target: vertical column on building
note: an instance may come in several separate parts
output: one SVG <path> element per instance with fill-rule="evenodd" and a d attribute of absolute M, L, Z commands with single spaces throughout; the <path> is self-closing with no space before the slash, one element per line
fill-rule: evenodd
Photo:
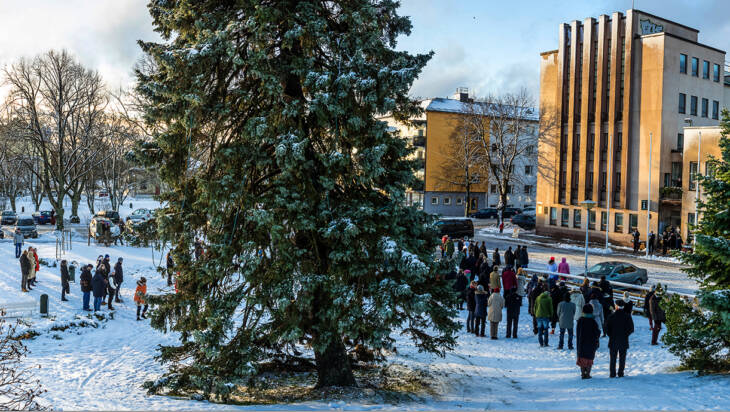
<path fill-rule="evenodd" d="M 608 26 L 608 16 L 602 15 L 598 18 L 597 41 L 596 49 L 597 65 L 593 81 L 596 82 L 596 95 L 595 99 L 594 128 L 596 141 L 594 155 L 594 186 L 596 195 L 594 200 L 600 203 L 601 185 L 601 176 L 602 172 L 601 153 L 602 149 L 600 144 L 603 131 L 603 119 L 602 114 L 604 110 L 606 90 L 604 86 L 606 81 L 606 74 L 605 70 L 606 64 L 606 42 Z"/>
<path fill-rule="evenodd" d="M 613 144 L 608 145 L 612 153 L 607 153 L 608 159 L 611 163 L 610 167 L 612 175 L 611 182 L 612 186 L 610 199 L 606 199 L 612 207 L 614 207 L 615 191 L 616 186 L 620 186 L 619 194 L 621 196 L 625 195 L 625 187 L 620 183 L 623 179 L 622 166 L 624 165 L 616 157 L 616 140 L 620 131 L 617 127 L 616 123 L 617 115 L 617 88 L 619 84 L 618 77 L 620 70 L 620 43 L 622 20 L 622 13 L 616 12 L 612 14 L 611 25 L 611 47 L 609 51 L 610 69 L 609 78 L 608 105 L 608 138 L 613 140 Z M 622 174 L 622 179 L 616 179 L 617 173 Z M 622 143 L 622 147 L 626 147 L 626 145 Z"/>
<path fill-rule="evenodd" d="M 589 176 L 588 161 L 587 157 L 589 144 L 589 118 L 591 103 L 591 77 L 593 70 L 593 57 L 592 48 L 594 36 L 594 24 L 595 20 L 592 18 L 586 18 L 582 27 L 583 36 L 582 37 L 582 61 L 580 73 L 581 79 L 581 94 L 580 127 L 580 144 L 579 167 L 584 170 L 579 173 L 578 194 L 578 201 L 581 202 L 585 200 L 587 196 L 592 198 L 592 194 L 587 194 L 586 181 Z M 585 220 L 587 225 L 588 219 Z"/>
<path fill-rule="evenodd" d="M 562 203 L 564 198 L 561 195 L 561 177 L 564 172 L 562 162 L 562 153 L 563 141 L 565 132 L 564 127 L 566 119 L 564 115 L 565 93 L 566 92 L 565 85 L 566 70 L 569 70 L 566 66 L 566 60 L 568 56 L 566 52 L 567 42 L 567 34 L 570 30 L 568 24 L 562 23 L 559 26 L 559 33 L 558 37 L 559 41 L 558 54 L 558 74 L 557 85 L 558 89 L 556 107 L 558 137 L 557 141 L 559 146 L 556 151 L 555 162 L 555 169 L 557 172 L 555 176 L 554 189 L 554 201 L 557 203 Z"/>
<path fill-rule="evenodd" d="M 574 204 L 576 199 L 573 196 L 573 174 L 574 170 L 573 163 L 574 159 L 573 152 L 573 144 L 576 126 L 577 82 L 579 75 L 577 68 L 578 66 L 579 41 L 578 40 L 580 23 L 576 20 L 570 24 L 570 37 L 569 64 L 566 69 L 569 71 L 568 94 L 567 138 L 567 143 L 565 183 L 566 189 L 566 204 Z"/>
<path fill-rule="evenodd" d="M 630 112 L 631 79 L 632 57 L 633 31 L 635 15 L 632 9 L 628 11 L 622 30 L 625 36 L 623 45 L 624 49 L 623 82 L 622 126 L 623 144 L 621 155 L 621 161 L 624 171 L 621 176 L 621 190 L 620 194 L 621 200 L 621 207 L 628 209 L 635 209 L 635 205 L 628 204 L 627 188 L 629 180 L 628 175 L 635 171 L 629 170 L 628 149 L 632 145 L 630 131 L 631 121 Z"/>

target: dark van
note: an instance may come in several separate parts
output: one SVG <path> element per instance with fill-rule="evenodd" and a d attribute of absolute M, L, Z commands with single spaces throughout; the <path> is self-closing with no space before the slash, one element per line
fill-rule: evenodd
<path fill-rule="evenodd" d="M 440 236 L 447 235 L 450 237 L 455 238 L 467 237 L 472 238 L 474 237 L 474 228 L 473 223 L 470 219 L 464 218 L 458 219 L 441 219 L 436 222 L 436 226 Z"/>

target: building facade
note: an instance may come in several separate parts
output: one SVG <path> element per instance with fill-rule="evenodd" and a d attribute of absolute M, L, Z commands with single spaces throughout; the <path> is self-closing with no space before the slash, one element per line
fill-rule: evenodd
<path fill-rule="evenodd" d="M 689 123 L 694 126 L 717 126 L 721 108 L 730 101 L 725 73 L 725 52 L 698 42 L 698 30 L 632 8 L 626 12 L 560 24 L 558 49 L 541 54 L 540 80 L 541 84 L 540 110 L 554 115 L 557 125 L 554 132 L 542 135 L 538 147 L 540 163 L 537 185 L 537 232 L 583 238 L 587 227 L 592 238 L 605 238 L 606 232 L 613 243 L 629 243 L 634 229 L 639 229 L 644 240 L 647 230 L 658 232 L 668 225 L 681 226 L 682 220 L 682 189 L 684 134 L 683 129 Z M 583 201 L 594 201 L 597 205 L 590 213 L 580 207 Z"/>

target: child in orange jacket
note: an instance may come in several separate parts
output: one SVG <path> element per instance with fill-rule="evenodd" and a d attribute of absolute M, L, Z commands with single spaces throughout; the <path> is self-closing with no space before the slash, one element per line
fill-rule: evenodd
<path fill-rule="evenodd" d="M 142 277 L 137 281 L 137 285 L 134 296 L 134 300 L 137 306 L 137 322 L 142 318 L 146 319 L 145 313 L 148 309 L 148 305 L 145 300 L 147 287 L 146 286 L 146 277 Z M 139 314 L 141 310 L 141 315 Z"/>

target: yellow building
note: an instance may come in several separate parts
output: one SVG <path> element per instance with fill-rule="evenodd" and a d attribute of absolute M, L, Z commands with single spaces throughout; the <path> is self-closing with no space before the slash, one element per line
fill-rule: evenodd
<path fill-rule="evenodd" d="M 540 80 L 541 84 L 540 106 L 542 111 L 554 114 L 560 126 L 540 140 L 537 191 L 537 233 L 576 237 L 585 237 L 586 225 L 592 238 L 604 239 L 607 232 L 612 243 L 629 243 L 633 230 L 639 230 L 643 241 L 649 231 L 659 232 L 668 225 L 682 225 L 682 201 L 675 188 L 681 188 L 685 122 L 689 121 L 695 126 L 717 126 L 720 109 L 730 101 L 730 86 L 724 72 L 725 52 L 698 42 L 698 30 L 633 8 L 625 13 L 615 13 L 559 25 L 558 49 L 541 54 Z M 596 201 L 596 208 L 589 215 L 580 205 L 585 200 Z"/>

